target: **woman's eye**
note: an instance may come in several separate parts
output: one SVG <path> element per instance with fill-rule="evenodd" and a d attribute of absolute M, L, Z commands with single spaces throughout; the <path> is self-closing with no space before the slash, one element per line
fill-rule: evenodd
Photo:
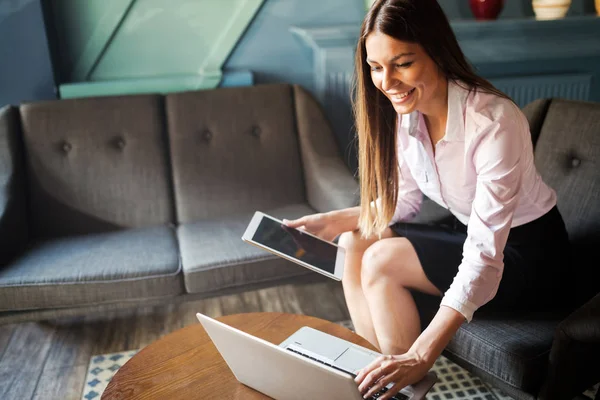
<path fill-rule="evenodd" d="M 398 64 L 395 66 L 398 68 L 406 68 L 410 67 L 413 63 L 414 62 L 406 62 L 408 63 Z"/>
<path fill-rule="evenodd" d="M 381 68 L 379 66 L 371 66 L 371 71 L 377 71 Z"/>

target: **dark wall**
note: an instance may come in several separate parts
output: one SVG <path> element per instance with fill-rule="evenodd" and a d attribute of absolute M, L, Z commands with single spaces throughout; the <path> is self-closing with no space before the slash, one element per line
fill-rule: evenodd
<path fill-rule="evenodd" d="M 290 26 L 333 25 L 343 23 L 359 23 L 364 13 L 364 0 L 266 0 L 265 4 L 227 62 L 225 68 L 252 70 L 255 74 L 257 83 L 280 81 L 302 84 L 311 90 L 313 85 L 312 76 L 312 56 L 289 31 Z M 51 0 L 0 0 L 0 107 L 6 104 L 17 104 L 24 101 L 56 98 L 54 77 L 42 9 L 43 3 Z M 506 6 L 499 18 L 504 19 L 532 17 L 531 1 L 506 1 Z M 466 0 L 440 0 L 451 20 L 473 19 Z M 593 13 L 593 0 L 574 0 L 568 15 L 579 15 Z"/>
<path fill-rule="evenodd" d="M 51 99 L 56 98 L 53 72 L 44 24 L 41 0 L 0 0 L 0 107 L 9 104 L 16 104 L 26 101 Z"/>
<path fill-rule="evenodd" d="M 288 82 L 301 85 L 310 91 L 314 90 L 313 73 L 313 63 L 312 52 L 289 30 L 293 26 L 330 26 L 347 23 L 357 24 L 357 30 L 366 11 L 364 0 L 266 0 L 242 38 L 230 56 L 224 67 L 228 69 L 239 70 L 252 70 L 256 83 Z"/>

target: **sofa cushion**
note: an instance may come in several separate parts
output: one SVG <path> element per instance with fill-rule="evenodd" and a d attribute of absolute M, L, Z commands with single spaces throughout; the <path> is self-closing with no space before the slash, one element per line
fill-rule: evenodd
<path fill-rule="evenodd" d="M 169 94 L 166 99 L 166 103 L 178 222 L 186 223 L 202 219 L 225 217 L 233 213 L 252 212 L 259 208 L 264 209 L 305 202 L 305 193 L 294 113 L 292 87 L 286 84 L 272 84 L 240 88 L 230 88 Z"/>
<path fill-rule="evenodd" d="M 216 219 L 207 219 L 180 225 L 177 231 L 181 249 L 185 285 L 188 292 L 195 293 L 208 293 L 227 288 L 236 288 L 269 281 L 275 282 L 281 279 L 302 275 L 313 272 L 248 243 L 244 242 L 241 238 L 254 212 L 249 212 Z M 284 218 L 293 219 L 307 214 L 311 214 L 316 211 L 305 204 L 300 204 L 274 209 L 259 210 L 280 219 Z"/>
<path fill-rule="evenodd" d="M 32 225 L 35 235 L 43 237 L 103 232 L 122 227 L 144 227 L 172 223 L 174 219 L 174 207 L 171 187 L 166 136 L 161 97 L 150 95 L 127 96 L 69 99 L 23 104 L 21 109 L 29 175 Z"/>
<path fill-rule="evenodd" d="M 183 285 L 177 243 L 174 229 L 167 227 L 152 227 L 154 228 L 132 229 L 108 233 L 92 234 L 41 242 L 34 246 L 0 271 L 0 311 L 41 309 L 113 303 L 130 299 L 158 298 L 177 295 L 183 293 Z"/>
<path fill-rule="evenodd" d="M 519 389 L 531 393 L 537 392 L 547 371 L 548 358 L 556 325 L 567 314 L 550 313 L 546 316 L 532 313 L 531 315 L 521 314 L 517 317 L 503 314 L 479 315 L 471 322 L 462 326 L 448 345 L 445 351 L 452 360 L 467 360 L 472 372 L 474 367 Z"/>
<path fill-rule="evenodd" d="M 28 238 L 26 201 L 24 187 L 25 186 L 23 156 L 19 129 L 17 108 L 8 106 L 0 109 L 0 244 L 0 268 L 26 246 Z"/>

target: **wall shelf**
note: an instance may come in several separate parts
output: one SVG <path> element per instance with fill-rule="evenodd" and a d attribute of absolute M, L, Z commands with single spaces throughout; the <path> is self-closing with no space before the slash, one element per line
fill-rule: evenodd
<path fill-rule="evenodd" d="M 581 16 L 552 20 L 538 20 L 531 18 L 489 21 L 456 21 L 451 24 L 462 49 L 472 63 L 509 62 L 519 62 L 531 60 L 542 60 L 563 59 L 571 57 L 595 57 L 600 56 L 600 18 L 596 16 Z"/>

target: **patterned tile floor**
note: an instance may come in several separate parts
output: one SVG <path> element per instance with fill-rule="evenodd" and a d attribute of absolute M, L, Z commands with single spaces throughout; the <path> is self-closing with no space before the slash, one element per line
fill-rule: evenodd
<path fill-rule="evenodd" d="M 90 361 L 87 372 L 82 396 L 82 400 L 100 399 L 100 397 L 117 370 L 136 354 L 139 350 L 133 350 L 129 351 L 92 356 Z"/>
<path fill-rule="evenodd" d="M 433 369 L 438 375 L 439 379 L 427 396 L 427 400 L 450 400 L 454 399 L 469 400 L 513 400 L 501 391 L 486 384 L 465 370 L 446 358 L 442 356 L 436 362 Z M 136 354 L 138 350 L 92 356 L 90 360 L 83 393 L 82 400 L 98 400 L 112 377 L 120 367 Z M 598 389 L 598 385 L 584 393 L 592 400 L 595 393 Z M 345 321 L 340 324 L 352 330 L 351 323 Z"/>

